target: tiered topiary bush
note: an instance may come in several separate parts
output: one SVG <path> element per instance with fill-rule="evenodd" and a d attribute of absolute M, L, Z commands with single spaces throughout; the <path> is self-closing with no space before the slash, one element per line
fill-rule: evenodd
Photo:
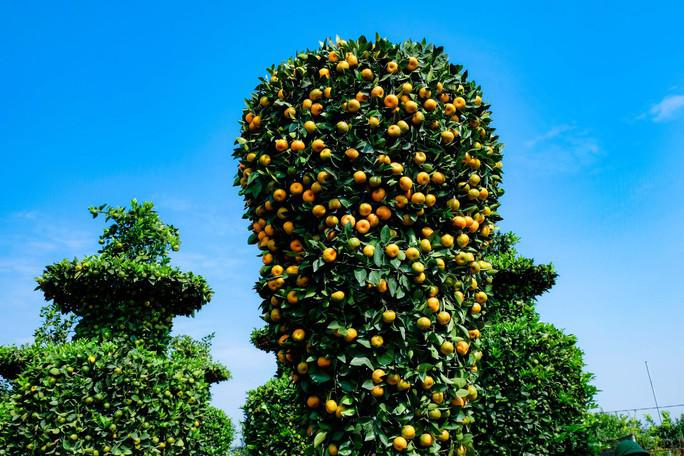
<path fill-rule="evenodd" d="M 229 435 L 202 428 L 207 418 L 216 425 L 216 413 L 208 408 L 210 384 L 229 378 L 228 370 L 211 360 L 208 341 L 196 342 L 186 337 L 170 339 L 171 322 L 175 315 L 190 315 L 211 299 L 211 291 L 203 278 L 171 268 L 168 254 L 179 247 L 178 230 L 160 221 L 151 203 L 138 204 L 134 199 L 130 209 L 103 206 L 91 209 L 94 217 L 104 214 L 109 224 L 100 240 L 100 253 L 80 260 L 65 261 L 49 266 L 38 280 L 39 287 L 59 311 L 74 314 L 79 318 L 73 342 L 39 344 L 21 348 L 6 348 L 0 351 L 0 375 L 12 380 L 10 411 L 12 416 L 6 427 L 6 454 L 13 456 L 40 455 L 182 455 L 199 454 L 213 436 L 222 439 L 216 444 L 226 448 Z"/>
<path fill-rule="evenodd" d="M 480 91 L 461 66 L 451 64 L 440 47 L 408 41 L 398 45 L 377 37 L 373 43 L 361 38 L 355 41 L 325 42 L 318 50 L 304 52 L 272 69 L 248 101 L 234 155 L 240 162 L 236 184 L 241 186 L 254 233 L 249 240 L 261 248 L 264 265 L 257 285 L 268 330 L 264 345 L 274 350 L 297 384 L 298 400 L 309 407 L 305 417 L 317 454 L 364 456 L 394 454 L 465 454 L 471 443 L 472 412 L 465 399 L 477 397 L 476 364 L 481 356 L 478 327 L 489 295 L 491 265 L 483 260 L 497 219 L 502 147 L 491 126 L 490 111 Z"/>

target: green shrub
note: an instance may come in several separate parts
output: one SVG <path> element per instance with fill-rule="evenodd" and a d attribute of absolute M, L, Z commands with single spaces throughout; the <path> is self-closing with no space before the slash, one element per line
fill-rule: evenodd
<path fill-rule="evenodd" d="M 587 430 L 584 422 L 587 410 L 593 406 L 593 398 L 596 390 L 591 384 L 592 375 L 584 372 L 583 353 L 577 346 L 576 338 L 563 332 L 552 325 L 540 322 L 535 310 L 536 298 L 555 284 L 556 274 L 551 265 L 538 265 L 531 259 L 520 256 L 516 250 L 517 236 L 509 233 L 494 236 L 490 259 L 497 272 L 494 281 L 494 296 L 490 301 L 486 325 L 482 333 L 484 357 L 480 367 L 481 398 L 473 404 L 479 425 L 475 434 L 476 448 L 482 456 L 497 455 L 581 455 L 590 453 Z"/>
<path fill-rule="evenodd" d="M 479 424 L 475 438 L 478 451 L 483 455 L 551 455 L 588 454 L 587 438 L 582 425 L 586 411 L 592 405 L 595 389 L 590 385 L 591 375 L 583 371 L 582 351 L 576 346 L 576 338 L 565 334 L 552 325 L 526 319 L 521 319 L 514 321 L 506 321 L 486 328 L 483 334 L 485 356 L 483 360 L 480 381 L 484 390 L 482 399 L 474 404 Z"/>
<path fill-rule="evenodd" d="M 233 430 L 217 411 L 208 409 L 210 384 L 228 379 L 230 375 L 226 368 L 210 359 L 210 337 L 196 342 L 188 337 L 170 338 L 171 325 L 174 315 L 191 315 L 210 299 L 212 292 L 203 278 L 171 268 L 168 254 L 179 247 L 178 231 L 173 227 L 163 224 L 149 202 L 139 204 L 133 199 L 130 209 L 103 206 L 90 209 L 93 216 L 104 215 L 109 223 L 100 239 L 101 249 L 98 254 L 79 260 L 67 260 L 48 266 L 38 281 L 38 287 L 53 304 L 42 312 L 46 324 L 36 332 L 35 344 L 19 347 L 0 347 L 0 374 L 11 381 L 10 420 L 3 425 L 5 443 L 0 446 L 0 454 L 11 456 L 44 455 L 201 455 L 201 445 L 215 452 L 229 448 Z M 74 316 L 78 317 L 73 342 L 67 342 Z M 207 433 L 201 434 L 202 425 L 207 425 Z"/>
<path fill-rule="evenodd" d="M 174 316 L 179 315 L 191 316 L 211 299 L 212 291 L 202 277 L 189 272 L 183 272 L 169 265 L 169 251 L 179 249 L 180 242 L 177 229 L 162 222 L 150 202 L 138 203 L 133 199 L 130 208 L 103 206 L 89 209 L 95 218 L 103 214 L 108 224 L 99 240 L 102 247 L 98 253 L 81 259 L 66 260 L 47 266 L 37 285 L 48 301 L 52 300 L 58 310 L 66 314 L 72 313 L 79 317 L 75 330 L 75 338 L 102 338 L 137 344 L 144 342 L 151 348 L 162 350 L 168 342 Z"/>
<path fill-rule="evenodd" d="M 9 455 L 50 454 L 63 455 L 93 454 L 95 450 L 101 454 L 187 454 L 199 449 L 198 435 L 204 410 L 209 399 L 209 386 L 205 378 L 204 360 L 179 356 L 163 357 L 142 347 L 129 350 L 110 342 L 80 340 L 67 344 L 50 346 L 36 353 L 15 381 L 12 405 L 15 413 L 8 427 L 10 437 L 7 446 Z"/>
<path fill-rule="evenodd" d="M 305 411 L 298 398 L 297 391 L 287 375 L 283 375 L 270 380 L 265 384 L 249 392 L 246 403 L 243 407 L 245 419 L 242 425 L 242 436 L 244 443 L 244 452 L 250 456 L 297 456 L 306 454 L 306 449 L 311 447 L 306 434 L 302 418 Z"/>
<path fill-rule="evenodd" d="M 229 417 L 221 410 L 209 405 L 204 413 L 200 430 L 199 443 L 199 455 L 204 456 L 227 456 L 231 454 L 231 445 L 234 438 L 235 430 Z"/>

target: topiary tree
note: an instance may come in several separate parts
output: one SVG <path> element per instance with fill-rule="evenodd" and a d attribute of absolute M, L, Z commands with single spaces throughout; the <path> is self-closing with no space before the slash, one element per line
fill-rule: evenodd
<path fill-rule="evenodd" d="M 200 431 L 199 444 L 199 455 L 206 456 L 228 456 L 231 452 L 231 445 L 234 439 L 235 431 L 232 422 L 225 412 L 215 407 L 206 407 Z"/>
<path fill-rule="evenodd" d="M 179 249 L 180 243 L 177 228 L 162 223 L 150 202 L 139 203 L 133 199 L 130 209 L 105 205 L 89 209 L 94 218 L 104 214 L 106 222 L 111 222 L 98 241 L 102 246 L 98 254 L 81 259 L 65 260 L 47 267 L 37 282 L 47 301 L 52 300 L 59 311 L 76 315 L 79 319 L 75 329 L 75 338 L 112 338 L 129 343 L 145 343 L 150 349 L 163 349 L 169 341 L 173 318 L 178 315 L 191 316 L 211 299 L 212 292 L 204 279 L 189 272 L 183 272 L 170 266 L 169 251 Z"/>
<path fill-rule="evenodd" d="M 287 374 L 275 377 L 262 386 L 248 392 L 247 400 L 243 408 L 245 420 L 242 424 L 243 451 L 250 456 L 296 456 L 308 454 L 311 445 L 305 431 L 305 427 L 302 420 L 305 413 L 305 408 L 298 399 L 299 395 L 295 387 Z"/>
<path fill-rule="evenodd" d="M 450 64 L 441 47 L 408 41 L 398 45 L 377 37 L 373 43 L 362 37 L 358 40 L 321 43 L 320 49 L 304 52 L 272 69 L 247 102 L 234 156 L 240 161 L 236 184 L 241 186 L 253 232 L 249 241 L 262 249 L 262 277 L 256 284 L 268 333 L 267 346 L 273 347 L 297 384 L 298 399 L 310 409 L 305 416 L 317 454 L 343 455 L 430 454 L 464 454 L 471 441 L 472 410 L 462 400 L 477 394 L 473 367 L 481 357 L 479 335 L 482 311 L 490 290 L 490 264 L 483 260 L 497 219 L 502 147 L 491 126 L 489 106 L 482 101 L 481 90 L 458 65 Z"/>
<path fill-rule="evenodd" d="M 211 292 L 204 279 L 171 267 L 168 253 L 179 246 L 177 229 L 161 223 L 151 203 L 138 204 L 134 199 L 129 209 L 104 206 L 90 209 L 94 216 L 104 214 L 110 223 L 100 241 L 102 248 L 98 255 L 48 266 L 38 282 L 47 299 L 53 299 L 54 308 L 42 312 L 47 324 L 36 333 L 36 343 L 28 347 L 0 347 L 0 375 L 11 380 L 10 420 L 5 426 L 5 454 L 15 456 L 52 454 L 57 455 L 178 455 L 197 454 L 211 443 L 208 438 L 215 435 L 217 448 L 224 446 L 231 431 L 200 433 L 206 418 L 216 427 L 217 413 L 208 410 L 210 384 L 228 379 L 229 372 L 210 358 L 210 337 L 198 342 L 186 337 L 170 339 L 173 315 L 190 315 L 210 299 Z M 70 317 L 64 319 L 55 314 L 54 309 L 68 315 L 72 313 L 78 317 L 73 342 L 64 343 L 70 331 Z"/>
<path fill-rule="evenodd" d="M 551 265 L 535 265 L 533 260 L 520 256 L 514 247 L 519 238 L 510 234 L 495 236 L 490 258 L 497 271 L 494 283 L 494 294 L 489 306 L 488 324 L 483 331 L 483 348 L 484 356 L 480 371 L 481 375 L 482 397 L 474 405 L 478 422 L 475 434 L 476 446 L 480 455 L 548 455 L 591 454 L 584 420 L 588 410 L 594 406 L 593 399 L 596 390 L 591 384 L 592 375 L 584 372 L 583 353 L 577 346 L 576 338 L 561 331 L 550 324 L 541 322 L 534 308 L 536 298 L 554 285 L 556 274 Z"/>

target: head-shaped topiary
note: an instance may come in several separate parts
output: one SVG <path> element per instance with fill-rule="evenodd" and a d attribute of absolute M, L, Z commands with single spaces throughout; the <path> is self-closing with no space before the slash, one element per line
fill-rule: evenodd
<path fill-rule="evenodd" d="M 408 41 L 398 45 L 378 37 L 373 43 L 363 39 L 321 43 L 320 49 L 304 52 L 270 70 L 247 102 L 234 155 L 240 161 L 236 184 L 241 186 L 253 232 L 249 242 L 259 244 L 264 265 L 258 287 L 269 341 L 260 336 L 260 347 L 273 347 L 297 384 L 299 400 L 308 406 L 307 420 L 317 454 L 335 455 L 464 454 L 471 441 L 469 429 L 473 420 L 468 403 L 476 398 L 475 365 L 480 358 L 478 326 L 489 294 L 491 266 L 484 258 L 496 220 L 500 191 L 502 147 L 493 131 L 489 110 L 478 87 L 459 66 L 450 63 L 440 47 Z"/>

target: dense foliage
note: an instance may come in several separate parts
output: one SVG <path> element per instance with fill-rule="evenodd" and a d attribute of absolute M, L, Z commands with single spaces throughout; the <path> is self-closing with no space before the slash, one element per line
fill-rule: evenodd
<path fill-rule="evenodd" d="M 488 327 L 484 333 L 484 357 L 481 380 L 484 391 L 483 400 L 476 405 L 478 422 L 477 448 L 481 455 L 551 455 L 588 454 L 586 436 L 582 431 L 582 424 L 586 411 L 591 405 L 595 390 L 589 383 L 591 376 L 583 371 L 582 351 L 576 346 L 576 337 L 567 335 L 550 324 L 523 319 L 505 321 Z"/>
<path fill-rule="evenodd" d="M 221 410 L 210 406 L 205 409 L 199 436 L 199 448 L 198 455 L 203 456 L 228 456 L 231 452 L 231 447 L 235 434 L 235 430 L 229 417 Z"/>
<path fill-rule="evenodd" d="M 488 324 L 483 331 L 484 353 L 480 381 L 483 388 L 481 400 L 475 404 L 479 423 L 476 436 L 476 445 L 480 455 L 546 455 L 589 454 L 588 437 L 583 422 L 588 409 L 592 407 L 596 390 L 591 384 L 592 375 L 584 372 L 583 353 L 577 346 L 576 338 L 563 332 L 552 325 L 540 322 L 535 310 L 536 298 L 554 285 L 556 274 L 551 265 L 536 265 L 533 260 L 520 256 L 515 248 L 518 238 L 511 233 L 495 236 L 490 258 L 497 271 L 494 282 L 495 293 L 490 303 L 487 319 Z"/>
<path fill-rule="evenodd" d="M 441 48 L 409 41 L 397 45 L 378 37 L 373 43 L 362 37 L 356 41 L 326 42 L 273 68 L 248 100 L 234 156 L 241 162 L 235 183 L 241 186 L 253 232 L 249 240 L 262 250 L 262 277 L 257 284 L 271 345 L 278 350 L 278 358 L 293 374 L 300 401 L 310 408 L 306 416 L 318 454 L 360 455 L 465 453 L 470 443 L 471 411 L 462 398 L 477 396 L 474 367 L 480 357 L 479 329 L 484 305 L 488 299 L 491 265 L 484 260 L 499 206 L 502 147 L 491 125 L 489 106 L 483 102 L 480 89 L 460 66 L 451 64 Z"/>
<path fill-rule="evenodd" d="M 295 456 L 304 455 L 311 446 L 306 434 L 302 419 L 305 412 L 305 408 L 298 399 L 298 393 L 287 375 L 283 375 L 272 379 L 265 384 L 249 392 L 247 400 L 243 408 L 245 420 L 242 424 L 242 436 L 244 444 L 243 452 L 250 456 Z"/>
<path fill-rule="evenodd" d="M 198 447 L 197 438 L 204 408 L 209 398 L 208 384 L 205 379 L 204 361 L 196 358 L 176 357 L 165 358 L 142 347 L 122 350 L 119 345 L 109 342 L 83 340 L 65 344 L 52 346 L 37 352 L 14 383 L 13 406 L 17 412 L 8 426 L 12 436 L 7 448 L 9 454 L 112 454 L 161 454 L 165 448 L 174 450 L 163 454 L 184 454 Z"/>
<path fill-rule="evenodd" d="M 600 455 L 605 451 L 612 449 L 617 441 L 627 436 L 632 435 L 640 445 L 656 454 L 672 454 L 664 452 L 660 453 L 653 450 L 662 449 L 681 449 L 684 445 L 684 414 L 678 418 L 674 418 L 665 410 L 662 414 L 662 423 L 658 423 L 648 414 L 643 421 L 636 418 L 621 414 L 593 413 L 586 416 L 586 427 L 589 432 L 589 442 L 594 455 Z"/>
<path fill-rule="evenodd" d="M 173 315 L 190 315 L 210 299 L 211 291 L 201 277 L 179 271 L 169 266 L 168 252 L 179 247 L 178 230 L 161 222 L 151 203 L 139 204 L 133 200 L 130 209 L 108 207 L 90 208 L 93 215 L 105 214 L 109 224 L 100 240 L 102 247 L 98 255 L 48 266 L 39 281 L 39 287 L 53 304 L 43 309 L 44 325 L 35 333 L 35 344 L 19 347 L 0 347 L 0 375 L 12 381 L 7 408 L 0 408 L 0 420 L 5 420 L 9 408 L 10 417 L 0 438 L 0 454 L 11 456 L 44 455 L 188 455 L 224 451 L 231 443 L 233 430 L 225 416 L 209 408 L 210 384 L 230 378 L 226 368 L 210 359 L 210 337 L 197 342 L 185 336 L 171 339 L 170 332 Z M 73 341 L 68 341 L 74 317 L 78 318 Z"/>

